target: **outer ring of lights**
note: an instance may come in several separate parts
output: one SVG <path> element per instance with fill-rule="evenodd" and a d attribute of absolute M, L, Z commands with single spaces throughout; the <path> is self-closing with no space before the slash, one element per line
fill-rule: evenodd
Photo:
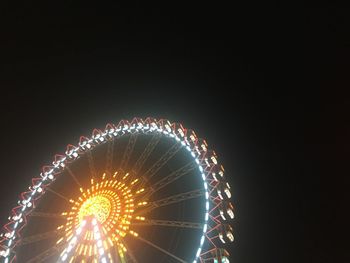
<path fill-rule="evenodd" d="M 27 191 L 22 193 L 18 202 L 19 205 L 13 208 L 8 223 L 4 225 L 5 234 L 0 239 L 0 249 L 3 253 L 2 258 L 4 263 L 12 262 L 15 258 L 15 253 L 14 249 L 20 240 L 20 232 L 26 225 L 26 218 L 33 210 L 35 206 L 35 201 L 41 198 L 45 192 L 45 187 L 49 186 L 64 169 L 67 163 L 71 163 L 79 158 L 88 150 L 93 150 L 94 147 L 123 136 L 135 133 L 154 134 L 159 133 L 168 138 L 170 138 L 181 144 L 190 154 L 197 164 L 203 181 L 203 186 L 205 193 L 205 211 L 202 235 L 193 262 L 196 263 L 201 254 L 202 247 L 205 242 L 205 235 L 207 231 L 210 206 L 208 185 L 207 178 L 211 176 L 211 169 L 208 169 L 208 160 L 204 161 L 208 153 L 213 151 L 208 150 L 206 146 L 200 145 L 199 140 L 194 134 L 195 138 L 191 138 L 191 134 L 187 134 L 187 130 L 179 123 L 172 123 L 165 119 L 157 120 L 151 117 L 144 120 L 135 117 L 131 122 L 124 120 L 120 121 L 118 125 L 108 124 L 104 131 L 94 129 L 91 138 L 81 137 L 78 146 L 68 145 L 64 155 L 56 155 L 51 165 L 43 167 L 39 177 L 32 179 L 32 184 Z M 219 166 L 215 156 L 215 166 Z"/>

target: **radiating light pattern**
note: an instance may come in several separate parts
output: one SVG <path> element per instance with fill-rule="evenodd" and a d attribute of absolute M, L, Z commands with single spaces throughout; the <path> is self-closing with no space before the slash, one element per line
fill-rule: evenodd
<path fill-rule="evenodd" d="M 97 223 L 100 228 L 104 238 L 101 238 L 101 234 L 96 234 L 96 225 L 93 231 L 88 228 L 76 247 L 75 257 L 80 259 L 97 258 L 101 256 L 101 249 L 99 244 L 103 244 L 104 251 L 108 251 L 115 246 L 120 258 L 126 250 L 122 239 L 128 234 L 135 236 L 139 235 L 136 232 L 130 229 L 131 221 L 133 219 L 134 205 L 134 197 L 137 196 L 141 205 L 148 203 L 142 200 L 142 195 L 146 189 L 137 186 L 137 181 L 127 181 L 128 173 L 126 173 L 119 182 L 115 177 L 107 180 L 105 174 L 103 174 L 101 181 L 91 180 L 91 187 L 87 189 L 80 188 L 81 195 L 75 200 L 69 200 L 73 204 L 70 210 L 61 214 L 66 217 L 66 224 L 63 226 L 65 230 L 65 238 L 68 243 L 74 236 L 73 234 L 87 218 L 92 217 L 95 225 Z M 100 239 L 96 243 L 96 237 Z M 104 257 L 106 261 L 109 257 Z"/>

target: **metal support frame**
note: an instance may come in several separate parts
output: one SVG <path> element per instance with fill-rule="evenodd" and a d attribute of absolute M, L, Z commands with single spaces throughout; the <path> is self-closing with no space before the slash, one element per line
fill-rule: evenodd
<path fill-rule="evenodd" d="M 187 192 L 178 194 L 159 200 L 151 202 L 146 208 L 142 210 L 137 213 L 135 213 L 136 215 L 148 213 L 154 209 L 163 206 L 180 202 L 186 200 L 196 198 L 202 196 L 205 192 L 201 189 L 198 189 Z"/>
<path fill-rule="evenodd" d="M 22 238 L 18 245 L 19 246 L 21 246 L 37 242 L 43 240 L 58 236 L 63 231 L 55 230 L 53 231 L 51 231 L 38 234 L 29 236 L 27 237 Z"/>
<path fill-rule="evenodd" d="M 37 255 L 31 259 L 26 262 L 28 263 L 38 263 L 43 262 L 45 261 L 56 253 L 58 253 L 63 246 L 61 243 L 60 245 L 56 245 L 48 249 Z"/>
<path fill-rule="evenodd" d="M 57 213 L 53 213 L 39 212 L 34 211 L 29 214 L 30 217 L 39 217 L 50 218 L 65 219 L 65 216 L 62 215 Z"/>
<path fill-rule="evenodd" d="M 136 162 L 132 170 L 137 174 L 141 169 L 145 162 L 149 156 L 153 151 L 156 146 L 160 140 L 162 136 L 161 134 L 155 134 L 151 139 L 150 141 L 141 155 Z"/>
<path fill-rule="evenodd" d="M 176 256 L 164 249 L 153 243 L 152 242 L 145 239 L 139 236 L 138 236 L 135 238 L 153 247 L 167 255 L 178 261 L 183 263 L 187 263 L 187 262 L 180 258 Z"/>
<path fill-rule="evenodd" d="M 178 227 L 183 228 L 202 229 L 204 224 L 192 222 L 178 221 L 160 220 L 146 219 L 143 221 L 137 222 L 133 222 L 133 225 L 144 226 L 151 226 L 149 225 L 157 226 L 161 226 Z"/>
<path fill-rule="evenodd" d="M 170 159 L 180 150 L 182 146 L 180 143 L 176 143 L 155 163 L 152 166 L 148 171 L 147 170 L 143 176 L 142 177 L 146 180 L 144 181 L 149 181 Z"/>
<path fill-rule="evenodd" d="M 91 150 L 88 150 L 86 153 L 89 165 L 90 172 L 91 174 L 91 176 L 94 180 L 96 177 L 96 170 L 94 164 L 94 162 Z"/>
<path fill-rule="evenodd" d="M 121 161 L 120 168 L 124 171 L 128 163 L 135 145 L 137 140 L 138 134 L 136 133 L 132 133 L 134 134 L 131 134 L 127 145 L 125 150 Z"/>
<path fill-rule="evenodd" d="M 197 165 L 194 161 L 189 163 L 177 170 L 173 172 L 167 176 L 156 182 L 151 186 L 149 191 L 147 192 L 145 196 L 146 198 L 162 188 L 170 184 L 176 180 L 180 178 L 196 168 L 198 166 Z"/>
<path fill-rule="evenodd" d="M 107 148 L 106 161 L 106 169 L 105 167 L 106 173 L 109 177 L 110 176 L 112 172 L 113 167 L 113 163 L 114 145 L 114 140 L 113 140 L 107 144 Z"/>

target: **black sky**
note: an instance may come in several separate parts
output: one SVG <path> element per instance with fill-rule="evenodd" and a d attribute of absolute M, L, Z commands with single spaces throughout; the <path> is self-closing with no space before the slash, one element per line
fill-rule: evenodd
<path fill-rule="evenodd" d="M 88 135 L 94 127 L 103 128 L 107 122 L 117 122 L 123 118 L 154 116 L 181 122 L 197 131 L 216 151 L 230 175 L 229 180 L 233 188 L 237 214 L 235 223 L 236 241 L 230 249 L 233 262 L 350 262 L 348 234 L 349 181 L 347 172 L 341 164 L 349 155 L 349 98 L 344 91 L 348 88 L 350 52 L 349 9 L 302 9 L 280 8 L 278 4 L 234 3 L 231 7 L 214 3 L 194 5 L 176 3 L 152 6 L 148 4 L 115 5 L 99 4 L 78 6 L 67 1 L 46 6 L 28 2 L 11 6 L 3 4 L 1 14 L 1 106 L 1 171 L 2 189 L 0 193 L 1 223 L 5 222 L 9 210 L 15 203 L 17 196 L 39 172 L 41 166 L 50 162 L 55 153 L 63 152 L 67 143 L 77 143 L 80 134 Z"/>

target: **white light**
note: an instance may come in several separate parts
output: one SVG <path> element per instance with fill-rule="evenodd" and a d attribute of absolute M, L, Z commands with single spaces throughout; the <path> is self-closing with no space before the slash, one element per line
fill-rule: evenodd
<path fill-rule="evenodd" d="M 200 246 L 202 246 L 205 240 L 205 236 L 203 235 L 200 242 Z"/>
<path fill-rule="evenodd" d="M 232 209 L 228 209 L 227 212 L 231 219 L 235 218 L 234 217 L 234 211 L 233 213 Z"/>
<path fill-rule="evenodd" d="M 204 224 L 203 230 L 204 234 L 207 230 L 207 224 Z"/>
<path fill-rule="evenodd" d="M 222 210 L 220 210 L 220 214 L 224 221 L 225 219 L 226 221 L 226 216 L 225 218 L 224 214 Z"/>
<path fill-rule="evenodd" d="M 198 258 L 201 252 L 201 248 L 200 247 L 197 251 L 196 256 L 196 258 Z"/>
<path fill-rule="evenodd" d="M 221 234 L 220 232 L 219 237 L 222 243 L 226 243 L 223 237 L 222 232 Z"/>
<path fill-rule="evenodd" d="M 97 245 L 99 247 L 103 246 L 102 245 L 102 240 L 98 240 Z"/>
<path fill-rule="evenodd" d="M 206 209 L 208 212 L 209 208 L 209 203 L 210 202 L 206 201 Z"/>
<path fill-rule="evenodd" d="M 62 256 L 61 260 L 62 258 L 62 261 L 65 261 L 67 258 L 67 254 L 66 253 Z"/>
<path fill-rule="evenodd" d="M 102 255 L 104 254 L 104 252 L 103 248 L 100 248 L 99 250 L 99 254 Z"/>
<path fill-rule="evenodd" d="M 221 190 L 218 190 L 217 192 L 221 200 L 223 200 L 223 197 L 221 193 Z"/>
<path fill-rule="evenodd" d="M 102 263 L 107 263 L 107 262 L 105 257 L 104 256 L 101 260 Z"/>
<path fill-rule="evenodd" d="M 224 191 L 228 198 L 231 198 L 231 193 L 229 189 L 227 188 L 225 188 Z"/>
<path fill-rule="evenodd" d="M 230 231 L 226 233 L 227 238 L 232 242 L 234 241 L 234 237 L 231 231 Z"/>
<path fill-rule="evenodd" d="M 208 221 L 209 215 L 208 211 L 207 213 L 206 211 L 205 217 L 205 221 Z"/>

